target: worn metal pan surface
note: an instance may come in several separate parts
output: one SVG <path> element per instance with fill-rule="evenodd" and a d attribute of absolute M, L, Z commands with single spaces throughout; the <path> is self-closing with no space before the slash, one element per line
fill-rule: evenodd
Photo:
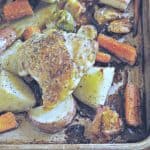
<path fill-rule="evenodd" d="M 20 128 L 14 131 L 13 131 L 0 135 L 0 150 L 5 149 L 54 149 L 87 149 L 103 149 L 101 150 L 110 149 L 116 149 L 114 150 L 121 149 L 150 149 L 150 58 L 150 5 L 150 0 L 144 0 L 141 7 L 142 13 L 141 21 L 139 27 L 139 33 L 138 40 L 135 41 L 139 41 L 138 45 L 137 45 L 141 52 L 142 59 L 140 59 L 140 63 L 141 63 L 140 67 L 135 69 L 136 70 L 134 71 L 139 73 L 135 73 L 131 71 L 131 76 L 135 75 L 134 76 L 136 82 L 142 86 L 143 93 L 144 114 L 145 118 L 146 130 L 146 135 L 143 140 L 135 143 L 111 144 L 63 144 L 66 143 L 65 139 L 64 135 L 65 136 L 63 132 L 57 133 L 59 134 L 50 135 L 37 131 L 34 127 L 29 124 L 24 117 L 24 114 L 17 116 L 17 119 L 20 120 Z M 83 124 L 88 123 L 88 120 L 80 120 Z"/>

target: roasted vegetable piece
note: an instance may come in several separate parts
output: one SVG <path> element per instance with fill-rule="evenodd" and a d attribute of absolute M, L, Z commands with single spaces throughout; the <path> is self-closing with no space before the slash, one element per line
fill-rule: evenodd
<path fill-rule="evenodd" d="M 13 45 L 0 55 L 0 65 L 3 69 L 4 67 L 6 71 L 7 70 L 13 73 L 13 74 L 17 74 L 18 67 L 17 66 L 18 55 L 18 51 L 22 45 L 24 43 L 20 41 L 22 40 L 17 40 Z"/>
<path fill-rule="evenodd" d="M 96 38 L 97 36 L 97 31 L 95 27 L 91 25 L 84 25 L 82 26 L 81 26 L 77 33 L 78 34 L 82 36 L 92 40 Z"/>
<path fill-rule="evenodd" d="M 0 29 L 0 53 L 3 51 L 9 46 L 16 40 L 16 33 L 13 29 L 9 28 L 3 28 L 5 29 Z"/>
<path fill-rule="evenodd" d="M 6 4 L 3 9 L 4 16 L 5 20 L 10 21 L 22 18 L 22 17 L 32 15 L 33 13 L 32 9 L 28 1 L 29 0 L 16 0 L 18 1 L 14 1 Z"/>
<path fill-rule="evenodd" d="M 0 133 L 2 133 L 10 130 L 13 129 L 17 128 L 18 124 L 16 121 L 16 119 L 13 113 L 9 112 L 6 113 L 1 115 L 0 118 Z"/>
<path fill-rule="evenodd" d="M 119 133 L 121 130 L 123 123 L 117 112 L 113 111 L 108 107 L 106 107 L 102 113 L 102 121 L 101 119 L 102 125 L 102 133 L 107 136 L 107 135 L 111 135 Z"/>
<path fill-rule="evenodd" d="M 102 122 L 102 117 L 103 113 L 104 109 L 103 111 L 104 108 L 99 106 L 96 111 L 96 114 L 93 121 L 92 122 L 92 123 L 87 130 L 87 134 L 86 132 L 87 135 L 85 135 L 89 137 L 87 138 L 91 137 L 89 138 L 96 139 L 100 137 Z"/>
<path fill-rule="evenodd" d="M 99 0 L 99 2 L 113 7 L 116 8 L 120 9 L 121 10 L 126 10 L 126 9 L 128 6 L 131 0 Z"/>
<path fill-rule="evenodd" d="M 42 28 L 45 24 L 46 26 L 46 23 L 52 19 L 55 11 L 57 10 L 57 6 L 55 5 L 50 5 L 50 6 L 43 8 L 34 13 L 34 16 L 30 16 L 14 22 L 10 23 L 10 24 L 8 23 L 0 25 L 0 29 L 8 26 L 16 31 L 17 34 L 17 38 L 21 37 L 25 29 L 30 26 L 36 26 L 40 28 Z"/>
<path fill-rule="evenodd" d="M 94 68 L 90 68 L 88 72 L 82 78 L 78 86 L 75 90 L 73 94 L 74 94 L 74 96 L 84 103 L 90 106 L 91 107 L 96 108 L 100 105 L 104 105 L 108 92 L 108 91 L 111 86 L 113 80 L 114 74 L 114 68 L 104 68 L 92 67 Z"/>
<path fill-rule="evenodd" d="M 132 83 L 128 83 L 126 86 L 125 93 L 125 115 L 127 124 L 135 127 L 141 125 L 142 121 L 141 120 L 140 101 L 140 95 L 138 87 Z"/>
<path fill-rule="evenodd" d="M 100 52 L 101 51 L 97 52 L 96 57 L 96 62 L 107 63 L 109 63 L 111 60 L 111 55 L 107 54 L 108 53 Z"/>
<path fill-rule="evenodd" d="M 0 112 L 7 111 L 17 112 L 21 112 L 29 110 L 30 108 L 34 106 L 36 101 L 35 100 L 34 95 L 27 85 L 18 77 L 6 71 L 2 70 L 0 72 Z"/>
<path fill-rule="evenodd" d="M 117 134 L 121 131 L 123 123 L 121 118 L 119 116 L 117 112 L 113 111 L 108 107 L 103 106 L 103 107 L 101 106 L 97 108 L 97 111 L 93 121 L 91 125 L 90 125 L 88 130 L 87 131 L 88 134 L 87 134 L 90 138 L 95 139 L 100 137 L 101 135 L 102 134 L 106 136 L 108 136 L 112 135 Z"/>
<path fill-rule="evenodd" d="M 95 10 L 94 17 L 97 22 L 101 25 L 113 20 L 118 19 L 123 17 L 123 14 L 115 9 L 108 7 L 105 7 L 101 8 L 96 8 Z"/>
<path fill-rule="evenodd" d="M 131 31 L 132 25 L 129 19 L 119 19 L 121 20 L 116 20 L 111 22 L 108 27 L 108 31 L 110 32 L 122 34 L 129 33 Z"/>
<path fill-rule="evenodd" d="M 27 27 L 24 32 L 23 35 L 24 40 L 26 40 L 33 36 L 34 34 L 39 33 L 40 33 L 40 31 L 39 27 L 35 26 L 29 26 L 31 27 Z"/>
<path fill-rule="evenodd" d="M 116 56 L 120 59 L 126 62 L 131 65 L 134 65 L 137 57 L 137 53 L 135 48 L 132 46 L 128 44 L 118 42 L 118 41 L 113 38 L 107 36 L 102 34 L 99 34 L 98 39 L 100 46 L 106 49 L 110 52 Z"/>
<path fill-rule="evenodd" d="M 71 14 L 75 17 L 73 18 L 78 18 L 84 11 L 85 13 L 86 8 L 85 10 L 85 6 L 84 8 L 81 3 L 77 0 L 68 0 L 65 6 L 65 9 L 69 11 L 70 13 L 71 11 Z"/>
<path fill-rule="evenodd" d="M 74 117 L 76 113 L 76 104 L 72 96 L 68 96 L 64 101 L 59 104 L 54 108 L 49 110 L 50 109 L 46 109 L 42 106 L 35 108 L 31 109 L 28 114 L 30 119 L 31 123 L 43 131 L 49 133 L 53 133 L 57 132 L 61 130 L 69 124 L 70 124 Z"/>
<path fill-rule="evenodd" d="M 61 10 L 58 14 L 58 18 L 57 16 L 58 20 L 59 21 L 55 21 L 57 22 L 56 25 L 58 28 L 63 30 L 73 32 L 75 28 L 75 22 L 72 16 L 69 12 L 65 10 Z"/>

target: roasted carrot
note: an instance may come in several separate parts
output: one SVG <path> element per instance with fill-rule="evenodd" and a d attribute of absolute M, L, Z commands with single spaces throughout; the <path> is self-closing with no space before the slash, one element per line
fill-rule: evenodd
<path fill-rule="evenodd" d="M 111 56 L 108 54 L 101 52 L 97 52 L 96 57 L 96 62 L 109 63 L 111 60 Z"/>
<path fill-rule="evenodd" d="M 6 113 L 0 116 L 0 133 L 5 132 L 12 129 L 17 128 L 18 124 L 17 125 L 16 119 L 13 113 L 9 112 Z"/>
<path fill-rule="evenodd" d="M 23 17 L 26 16 L 32 15 L 33 13 L 32 9 L 28 1 L 29 0 L 16 0 L 18 1 L 14 1 L 9 3 L 4 6 L 3 11 L 5 20 L 10 21 L 18 19 Z"/>
<path fill-rule="evenodd" d="M 31 27 L 27 27 L 24 32 L 23 34 L 23 38 L 26 40 L 30 38 L 30 37 L 36 33 L 40 33 L 40 31 L 39 27 L 35 26 L 29 26 Z"/>
<path fill-rule="evenodd" d="M 16 34 L 16 33 L 13 29 L 9 28 L 3 28 L 5 29 L 1 29 L 0 32 L 0 53 L 3 51 L 15 41 L 17 37 Z"/>
<path fill-rule="evenodd" d="M 132 83 L 128 83 L 126 86 L 125 93 L 125 115 L 126 121 L 128 125 L 135 126 L 135 127 L 140 125 L 142 121 L 141 120 L 140 104 L 140 96 L 138 87 Z"/>
<path fill-rule="evenodd" d="M 134 65 L 137 57 L 137 53 L 135 48 L 132 46 L 128 44 L 118 42 L 116 39 L 112 38 L 102 34 L 99 34 L 98 39 L 99 45 L 106 49 L 110 52 L 116 56 L 120 59 L 130 64 L 130 65 Z"/>

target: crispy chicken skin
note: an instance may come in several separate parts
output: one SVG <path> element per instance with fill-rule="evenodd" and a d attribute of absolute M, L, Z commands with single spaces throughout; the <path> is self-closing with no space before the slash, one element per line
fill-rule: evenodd
<path fill-rule="evenodd" d="M 50 31 L 43 34 L 37 34 L 30 39 L 25 42 L 21 48 L 19 52 L 18 58 L 18 71 L 19 75 L 24 76 L 30 74 L 39 84 L 42 89 L 43 94 L 42 99 L 43 97 L 43 103 L 45 107 L 54 107 L 60 101 L 64 100 L 68 95 L 72 93 L 72 92 L 79 82 L 81 78 L 88 69 L 94 63 L 96 50 L 98 49 L 97 43 L 92 40 L 89 40 L 79 35 L 72 33 L 68 34 L 60 31 Z"/>

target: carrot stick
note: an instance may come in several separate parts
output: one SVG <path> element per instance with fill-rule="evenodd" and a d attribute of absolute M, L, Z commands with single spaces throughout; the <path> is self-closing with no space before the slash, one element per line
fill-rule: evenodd
<path fill-rule="evenodd" d="M 19 0 L 17 1 L 11 2 L 5 5 L 3 9 L 4 16 L 5 20 L 10 21 L 18 19 L 23 17 L 26 16 L 32 15 L 33 13 L 32 9 L 28 1 L 29 0 Z"/>
<path fill-rule="evenodd" d="M 126 121 L 128 125 L 135 126 L 135 127 L 141 124 L 142 120 L 141 122 L 140 109 L 140 100 L 139 89 L 132 83 L 128 83 L 125 90 L 125 115 Z"/>
<path fill-rule="evenodd" d="M 109 63 L 111 60 L 111 56 L 108 54 L 102 52 L 98 52 L 96 55 L 96 62 Z"/>
<path fill-rule="evenodd" d="M 12 129 L 17 128 L 18 125 L 15 118 L 14 114 L 10 112 L 9 112 L 7 113 L 6 113 L 0 116 L 0 133 L 7 131 Z"/>
<path fill-rule="evenodd" d="M 25 30 L 23 34 L 23 38 L 26 40 L 30 38 L 31 36 L 32 38 L 32 34 L 33 35 L 36 33 L 40 33 L 40 31 L 39 27 L 35 26 L 29 26 L 31 27 L 27 27 Z"/>
<path fill-rule="evenodd" d="M 5 29 L 1 29 L 0 32 L 0 53 L 3 51 L 15 41 L 17 37 L 16 34 L 16 33 L 13 29 L 9 28 L 3 28 Z"/>
<path fill-rule="evenodd" d="M 106 49 L 110 52 L 116 56 L 120 59 L 130 64 L 130 65 L 134 65 L 137 57 L 137 53 L 135 48 L 132 46 L 128 44 L 118 42 L 118 41 L 113 38 L 107 36 L 102 34 L 99 34 L 98 39 L 99 45 Z"/>

